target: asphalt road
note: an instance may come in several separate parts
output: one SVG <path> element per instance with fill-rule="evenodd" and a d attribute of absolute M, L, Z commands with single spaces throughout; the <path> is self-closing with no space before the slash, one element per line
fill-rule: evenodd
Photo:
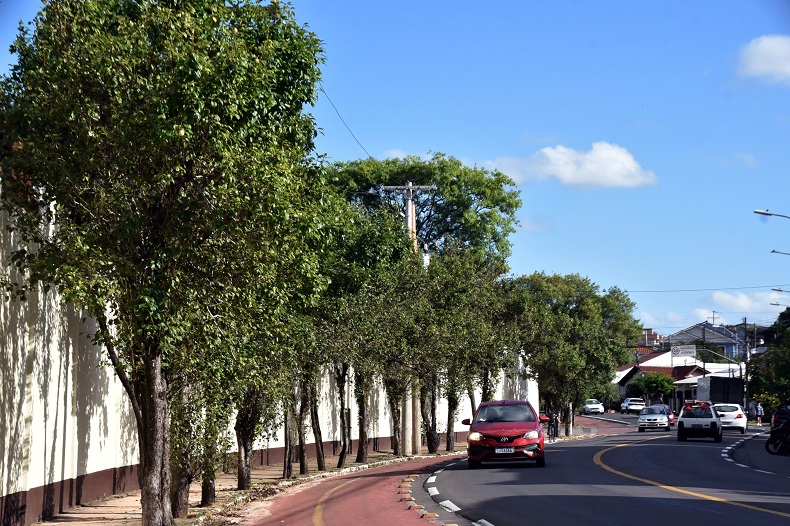
<path fill-rule="evenodd" d="M 547 446 L 547 464 L 545 468 L 524 464 L 485 464 L 482 470 L 468 470 L 464 461 L 455 462 L 426 480 L 424 488 L 434 502 L 455 510 L 458 524 L 475 524 L 503 526 L 531 523 L 600 525 L 615 526 L 619 525 L 714 524 L 718 526 L 737 525 L 790 524 L 790 457 L 769 456 L 763 448 L 766 436 L 764 428 L 755 428 L 742 435 L 736 431 L 725 432 L 724 442 L 717 444 L 706 438 L 678 443 L 674 428 L 671 432 L 655 431 L 556 443 Z"/>
<path fill-rule="evenodd" d="M 593 525 L 616 526 L 620 525 L 713 524 L 717 526 L 790 524 L 790 457 L 770 456 L 763 450 L 768 428 L 751 428 L 744 436 L 736 431 L 725 431 L 724 442 L 717 444 L 708 439 L 676 441 L 676 430 L 636 433 L 636 416 L 608 415 L 601 420 L 586 419 L 583 424 L 591 431 L 620 434 L 548 443 L 545 469 L 526 463 L 484 464 L 481 470 L 468 470 L 464 456 L 408 460 L 323 480 L 277 497 L 268 511 L 256 521 L 256 525 L 282 524 L 324 526 L 357 524 L 394 525 L 416 525 L 501 526 L 530 524 Z"/>

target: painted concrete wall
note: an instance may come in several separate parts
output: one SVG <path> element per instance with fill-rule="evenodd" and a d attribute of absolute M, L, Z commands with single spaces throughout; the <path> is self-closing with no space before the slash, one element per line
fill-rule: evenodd
<path fill-rule="evenodd" d="M 27 301 L 0 301 L 0 491 L 2 524 L 18 524 L 37 520 L 84 501 L 94 499 L 113 490 L 138 485 L 133 466 L 138 463 L 137 444 L 133 416 L 125 394 L 111 369 L 102 367 L 102 351 L 86 339 L 84 323 L 73 307 L 62 304 L 56 294 L 39 292 L 28 297 Z M 8 272 L 8 256 L 13 245 L 8 233 L 4 229 L 0 234 L 0 270 Z M 99 490 L 88 474 L 103 474 L 111 483 L 109 488 Z"/>

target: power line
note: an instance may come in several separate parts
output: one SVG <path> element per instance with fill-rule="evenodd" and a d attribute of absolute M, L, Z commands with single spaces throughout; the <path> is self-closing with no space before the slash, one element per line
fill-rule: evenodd
<path fill-rule="evenodd" d="M 677 289 L 655 290 L 625 290 L 629 293 L 666 293 L 689 292 L 721 291 L 726 290 L 736 290 L 757 289 L 790 286 L 790 285 L 765 285 L 763 286 L 733 287 L 690 289 Z"/>
<path fill-rule="evenodd" d="M 333 102 L 324 89 L 322 83 L 319 82 L 320 91 L 325 95 L 327 99 L 334 109 L 341 121 L 354 139 L 367 155 L 368 157 L 372 159 L 372 157 L 365 148 L 360 142 L 345 121 L 341 115 L 339 111 Z"/>

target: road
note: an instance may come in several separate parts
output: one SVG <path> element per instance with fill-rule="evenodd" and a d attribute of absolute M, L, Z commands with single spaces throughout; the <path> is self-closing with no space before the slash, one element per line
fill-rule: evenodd
<path fill-rule="evenodd" d="M 469 470 L 463 457 L 420 459 L 379 467 L 324 481 L 277 498 L 266 517 L 261 517 L 256 524 L 281 524 L 327 526 L 354 524 L 399 525 L 439 524 L 465 526 L 503 526 L 536 523 L 571 525 L 620 525 L 713 524 L 717 526 L 790 524 L 790 457 L 769 456 L 764 449 L 766 428 L 752 428 L 744 435 L 734 431 L 725 431 L 724 442 L 717 444 L 708 439 L 676 441 L 676 430 L 635 433 L 635 416 L 612 415 L 607 418 L 629 422 L 626 434 L 548 443 L 545 469 L 523 463 L 484 464 L 480 470 Z"/>
<path fill-rule="evenodd" d="M 748 525 L 790 524 L 790 457 L 770 457 L 763 448 L 766 435 L 758 433 L 764 429 L 755 428 L 742 435 L 737 432 L 726 432 L 723 443 L 717 444 L 708 439 L 677 442 L 676 431 L 637 433 L 547 445 L 547 464 L 545 469 L 530 465 L 490 464 L 479 470 L 468 470 L 463 461 L 453 463 L 425 481 L 424 487 L 434 502 L 457 510 L 455 514 L 472 523 L 498 526 L 521 525 L 527 522 L 618 526 L 637 523 L 644 526 L 665 525 L 669 522 L 684 524 Z"/>

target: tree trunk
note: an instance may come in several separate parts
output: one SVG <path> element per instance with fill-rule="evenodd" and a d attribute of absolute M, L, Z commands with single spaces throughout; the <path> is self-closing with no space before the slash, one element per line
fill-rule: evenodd
<path fill-rule="evenodd" d="M 192 433 L 191 413 L 188 409 L 189 401 L 192 394 L 192 385 L 185 385 L 174 399 L 170 409 L 171 460 L 170 464 L 171 474 L 171 489 L 169 497 L 174 518 L 187 518 L 189 508 L 189 491 L 191 483 L 194 477 L 193 466 L 198 461 L 194 457 L 194 441 L 191 437 Z"/>
<path fill-rule="evenodd" d="M 454 435 L 454 425 L 457 413 L 459 403 L 458 401 L 458 397 L 454 391 L 448 389 L 447 401 L 448 405 L 447 428 L 446 452 L 452 452 L 455 450 Z"/>
<path fill-rule="evenodd" d="M 424 387 L 420 392 L 422 400 L 421 407 L 422 418 L 423 422 L 427 424 L 426 436 L 426 440 L 429 453 L 434 454 L 438 452 L 439 444 L 439 438 L 437 429 L 436 414 L 436 397 L 435 393 L 436 385 L 436 379 L 434 375 L 430 375 L 430 382 L 423 382 Z"/>
<path fill-rule="evenodd" d="M 248 490 L 251 486 L 251 457 L 258 421 L 260 417 L 259 393 L 256 387 L 249 387 L 245 392 L 236 416 L 236 423 L 234 427 L 237 441 L 237 490 Z"/>
<path fill-rule="evenodd" d="M 287 480 L 293 478 L 293 471 L 294 453 L 293 448 L 294 444 L 293 437 L 293 410 L 291 401 L 288 401 L 286 409 L 285 419 L 284 440 L 285 438 L 284 451 L 284 456 L 282 478 Z"/>
<path fill-rule="evenodd" d="M 212 506 L 216 500 L 215 472 L 211 470 L 202 472 L 201 477 L 201 506 L 204 507 Z"/>
<path fill-rule="evenodd" d="M 167 394 L 167 382 L 162 369 L 161 353 L 156 345 L 152 344 L 145 349 L 145 358 L 144 362 L 145 372 L 144 380 L 145 384 L 140 392 L 141 404 L 142 428 L 138 427 L 140 446 L 140 470 L 142 519 L 143 526 L 175 526 L 170 501 L 169 430 L 169 406 Z"/>
<path fill-rule="evenodd" d="M 359 373 L 355 373 L 355 391 L 358 410 L 359 444 L 356 460 L 357 463 L 367 463 L 368 459 L 368 433 L 369 417 L 367 401 L 367 393 L 370 382 L 369 380 L 370 376 Z"/>
<path fill-rule="evenodd" d="M 390 382 L 385 381 L 385 387 L 387 394 L 388 403 L 392 420 L 392 440 L 393 454 L 397 457 L 403 456 L 401 444 L 401 410 L 403 394 L 402 390 L 398 388 Z"/>
<path fill-rule="evenodd" d="M 477 404 L 475 395 L 474 390 L 471 386 L 467 390 L 467 394 L 470 401 L 472 416 L 475 412 L 477 408 Z"/>
<path fill-rule="evenodd" d="M 338 459 L 337 468 L 344 468 L 349 447 L 347 430 L 348 426 L 346 407 L 346 387 L 349 364 L 341 363 L 337 363 L 334 368 L 335 378 L 338 390 L 340 405 L 341 446 L 340 454 Z"/>
<path fill-rule="evenodd" d="M 309 469 L 307 457 L 306 438 L 306 432 L 305 425 L 309 404 L 308 390 L 304 382 L 302 382 L 299 389 L 300 393 L 300 397 L 298 409 L 298 418 L 296 427 L 298 435 L 300 474 L 303 475 L 309 474 Z"/>
<path fill-rule="evenodd" d="M 174 518 L 185 518 L 188 516 L 189 504 L 189 492 L 192 476 L 190 468 L 188 464 L 173 462 L 171 469 L 171 478 L 172 482 L 170 496 L 171 505 Z"/>
<path fill-rule="evenodd" d="M 322 433 L 320 425 L 320 419 L 318 409 L 318 398 L 315 380 L 312 380 L 310 387 L 310 404 L 311 424 L 315 443 L 317 466 L 318 471 L 326 471 L 326 466 L 323 445 Z"/>

